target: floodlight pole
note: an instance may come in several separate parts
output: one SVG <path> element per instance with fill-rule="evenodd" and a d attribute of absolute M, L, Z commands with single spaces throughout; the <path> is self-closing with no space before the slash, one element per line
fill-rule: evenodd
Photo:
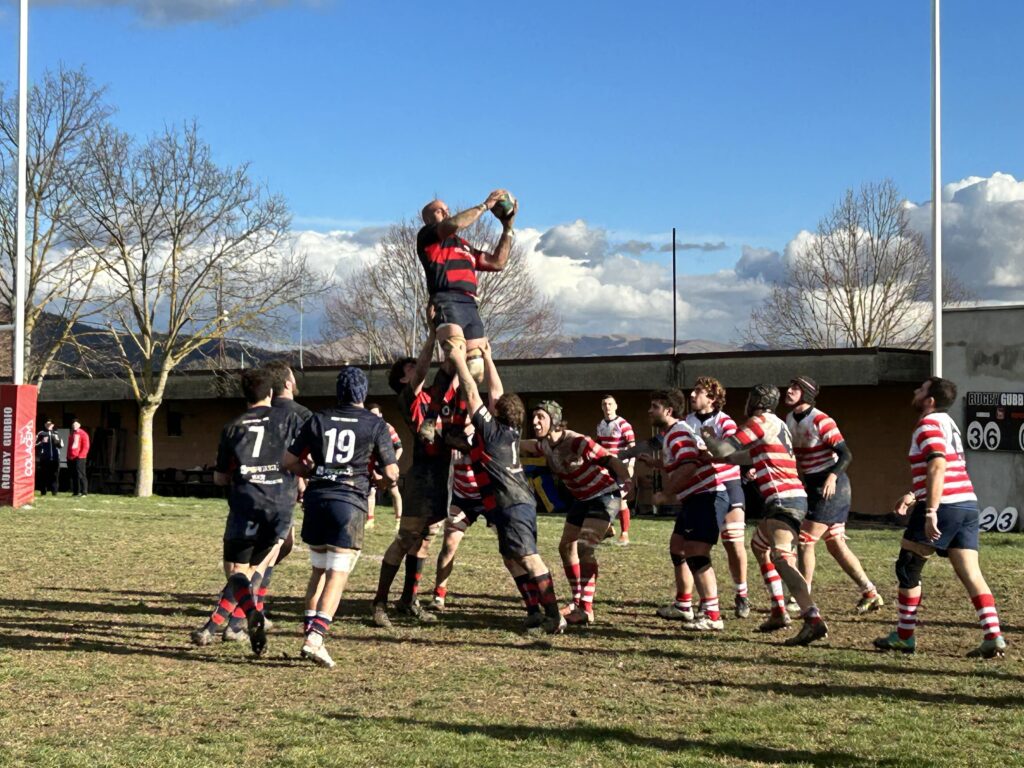
<path fill-rule="evenodd" d="M 672 354 L 674 359 L 677 353 L 677 272 L 676 249 L 676 228 L 673 226 L 672 233 L 672 305 L 673 331 Z"/>
<path fill-rule="evenodd" d="M 28 130 L 27 125 L 28 83 L 28 0 L 20 0 L 19 72 L 17 186 L 15 285 L 13 372 L 13 384 L 24 385 L 25 363 L 26 219 L 27 157 Z"/>
<path fill-rule="evenodd" d="M 942 222 L 941 148 L 940 25 L 940 0 L 932 0 L 932 212 L 932 233 L 934 284 L 933 291 L 933 349 L 932 372 L 936 377 L 942 375 Z"/>

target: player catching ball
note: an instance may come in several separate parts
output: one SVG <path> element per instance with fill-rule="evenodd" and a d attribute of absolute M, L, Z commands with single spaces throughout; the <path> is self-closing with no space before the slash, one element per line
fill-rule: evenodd
<path fill-rule="evenodd" d="M 453 215 L 443 201 L 434 199 L 422 208 L 423 225 L 417 236 L 417 254 L 425 272 L 429 300 L 434 309 L 433 323 L 446 358 L 450 349 L 457 346 L 465 349 L 469 370 L 478 383 L 482 382 L 484 369 L 481 349 L 487 339 L 477 306 L 478 272 L 501 271 L 507 264 L 514 238 L 513 223 L 519 206 L 506 190 L 498 189 L 491 192 L 483 203 Z M 492 210 L 503 226 L 494 254 L 474 247 L 459 235 L 488 210 Z"/>

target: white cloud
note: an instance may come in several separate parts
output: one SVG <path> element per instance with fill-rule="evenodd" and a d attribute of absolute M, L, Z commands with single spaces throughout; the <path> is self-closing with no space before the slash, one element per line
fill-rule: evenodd
<path fill-rule="evenodd" d="M 318 0 L 266 0 L 35 0 L 36 5 L 94 7 L 121 7 L 133 10 L 147 23 L 163 25 L 218 19 L 228 19 L 232 20 L 254 15 L 272 8 L 286 7 L 291 4 L 316 5 Z"/>
<path fill-rule="evenodd" d="M 943 191 L 943 261 L 981 300 L 998 301 L 1024 301 L 1024 183 L 1005 173 L 996 173 L 987 178 L 973 176 L 945 185 Z M 908 214 L 911 224 L 930 242 L 931 202 L 919 205 L 907 203 Z"/>

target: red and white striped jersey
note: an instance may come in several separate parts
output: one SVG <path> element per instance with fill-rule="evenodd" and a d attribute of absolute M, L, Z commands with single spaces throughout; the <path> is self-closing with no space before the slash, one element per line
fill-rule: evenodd
<path fill-rule="evenodd" d="M 602 419 L 597 425 L 595 434 L 598 443 L 614 456 L 618 456 L 619 452 L 636 441 L 635 434 L 632 426 L 623 417 L 619 416 L 609 421 Z"/>
<path fill-rule="evenodd" d="M 791 498 L 806 498 L 806 493 L 797 472 L 797 464 L 792 448 L 792 437 L 785 423 L 775 413 L 764 413 L 748 420 L 733 437 L 750 453 L 755 471 L 758 488 L 766 502 Z"/>
<path fill-rule="evenodd" d="M 816 408 L 811 407 L 799 420 L 793 411 L 786 417 L 786 423 L 792 435 L 794 452 L 796 456 L 800 473 L 809 474 L 821 472 L 831 469 L 839 459 L 832 448 L 845 441 L 834 419 Z"/>
<path fill-rule="evenodd" d="M 699 453 L 706 449 L 706 444 L 686 420 L 678 420 L 665 433 L 663 460 L 664 470 L 671 473 L 687 463 L 695 463 L 697 467 L 689 482 L 676 496 L 680 501 L 695 494 L 725 490 L 724 482 L 719 479 L 714 464 L 702 460 Z"/>
<path fill-rule="evenodd" d="M 454 450 L 453 455 L 453 494 L 464 499 L 477 500 L 481 498 L 470 456 Z"/>
<path fill-rule="evenodd" d="M 939 455 L 943 456 L 946 462 L 941 503 L 948 504 L 977 500 L 972 484 L 966 470 L 962 440 L 958 427 L 948 413 L 936 412 L 923 417 L 918 423 L 913 434 L 909 454 L 915 499 L 925 502 L 927 495 L 927 467 L 929 458 Z"/>
<path fill-rule="evenodd" d="M 702 428 L 711 426 L 714 430 L 716 439 L 722 440 L 735 434 L 737 430 L 736 422 L 727 414 L 722 411 L 715 411 L 703 420 L 695 413 L 686 414 L 686 421 L 697 435 L 700 436 Z M 723 483 L 740 480 L 741 475 L 739 466 L 727 463 L 713 463 L 719 484 Z"/>
<path fill-rule="evenodd" d="M 596 463 L 600 459 L 611 454 L 589 437 L 566 429 L 562 438 L 556 446 L 546 439 L 538 441 L 540 448 L 552 473 L 559 477 L 575 499 L 587 500 L 612 491 L 617 487 L 617 481 L 610 471 Z"/>

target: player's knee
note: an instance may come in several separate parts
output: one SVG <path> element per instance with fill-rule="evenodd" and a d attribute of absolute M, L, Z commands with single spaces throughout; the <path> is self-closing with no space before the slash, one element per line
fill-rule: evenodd
<path fill-rule="evenodd" d="M 846 538 L 845 531 L 845 523 L 838 523 L 829 526 L 824 538 L 827 546 L 831 549 L 834 548 L 842 548 Z"/>
<path fill-rule="evenodd" d="M 757 529 L 754 534 L 751 541 L 751 549 L 754 554 L 760 556 L 764 556 L 768 554 L 771 548 L 770 542 L 766 538 L 761 530 Z"/>
<path fill-rule="evenodd" d="M 801 549 L 808 548 L 813 548 L 819 540 L 820 535 L 808 530 L 801 530 L 799 534 L 799 544 Z"/>
<path fill-rule="evenodd" d="M 419 531 L 401 527 L 396 534 L 395 542 L 399 551 L 401 556 L 412 552 L 420 546 L 423 537 Z"/>
<path fill-rule="evenodd" d="M 787 549 L 774 545 L 770 548 L 770 560 L 777 568 L 781 565 L 791 565 L 795 560 L 795 555 L 792 549 Z"/>
<path fill-rule="evenodd" d="M 579 548 L 586 548 L 593 549 L 597 547 L 604 538 L 604 531 L 600 531 L 586 526 L 581 529 L 578 545 Z"/>
<path fill-rule="evenodd" d="M 349 573 L 353 570 L 360 555 L 360 551 L 356 550 L 340 551 L 332 551 L 324 553 L 326 570 L 344 573 Z"/>
<path fill-rule="evenodd" d="M 723 527 L 721 531 L 721 537 L 724 543 L 729 544 L 742 543 L 745 537 L 745 524 L 742 522 L 727 522 Z"/>
<path fill-rule="evenodd" d="M 670 551 L 670 555 L 671 561 L 674 567 L 678 567 L 683 566 L 686 562 L 686 558 L 684 554 Z"/>
<path fill-rule="evenodd" d="M 902 549 L 895 565 L 895 571 L 899 588 L 904 589 L 913 589 L 920 586 L 922 572 L 927 559 L 907 549 Z"/>
<path fill-rule="evenodd" d="M 711 567 L 711 558 L 707 555 L 691 555 L 686 558 L 686 561 L 692 573 L 696 576 Z"/>

